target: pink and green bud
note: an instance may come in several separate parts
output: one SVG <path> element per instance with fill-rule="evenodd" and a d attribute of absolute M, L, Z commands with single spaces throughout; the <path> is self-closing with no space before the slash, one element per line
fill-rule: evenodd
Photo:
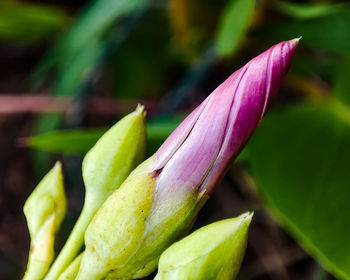
<path fill-rule="evenodd" d="M 190 183 L 192 187 L 210 194 L 217 183 L 224 174 L 228 166 L 239 153 L 247 142 L 261 120 L 269 102 L 275 95 L 283 78 L 288 70 L 299 39 L 282 42 L 269 48 L 269 49 L 253 59 L 240 69 L 234 73 L 225 81 L 192 112 L 167 139 L 154 156 L 154 169 L 160 171 L 160 182 L 164 177 L 167 187 L 161 186 L 162 191 L 166 193 L 174 187 L 168 181 L 182 181 Z"/>
<path fill-rule="evenodd" d="M 155 269 L 160 255 L 168 247 L 187 232 L 193 223 L 198 212 L 225 173 L 227 169 L 244 146 L 262 118 L 269 102 L 277 91 L 282 79 L 288 70 L 299 39 L 295 39 L 277 44 L 255 58 L 233 74 L 223 83 L 189 115 L 169 137 L 154 155 L 134 170 L 118 190 L 113 193 L 101 207 L 88 227 L 85 237 L 86 247 L 77 279 L 136 279 L 146 276 Z"/>
<path fill-rule="evenodd" d="M 247 243 L 249 227 L 252 217 L 251 213 L 246 213 L 236 218 L 228 219 L 213 223 L 199 229 L 180 241 L 175 243 L 171 246 L 161 255 L 158 267 L 158 273 L 155 280 L 175 280 L 179 279 L 186 280 L 202 280 L 206 279 L 231 280 L 235 279 L 240 269 L 245 253 Z"/>

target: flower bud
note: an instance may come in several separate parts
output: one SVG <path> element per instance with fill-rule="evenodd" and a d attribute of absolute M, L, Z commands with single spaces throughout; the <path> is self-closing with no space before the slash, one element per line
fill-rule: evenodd
<path fill-rule="evenodd" d="M 67 205 L 63 183 L 63 177 L 61 167 L 61 165 L 58 161 L 53 168 L 49 172 L 41 181 L 28 198 L 24 206 L 24 213 L 26 217 L 31 240 L 30 251 L 28 261 L 27 269 L 23 279 L 28 280 L 39 280 L 43 278 L 48 270 L 54 258 L 54 247 L 55 235 L 59 228 L 66 213 Z"/>
<path fill-rule="evenodd" d="M 101 205 L 112 192 L 117 189 L 133 169 L 144 159 L 145 151 L 146 134 L 145 129 L 145 112 L 143 106 L 138 106 L 136 110 L 119 121 L 102 136 L 91 150 L 88 152 L 83 161 L 82 172 L 86 190 L 84 208 L 65 245 L 53 265 L 45 279 L 48 280 L 56 280 L 76 256 L 82 247 L 85 231 L 93 216 Z"/>
<path fill-rule="evenodd" d="M 194 280 L 211 279 L 230 280 L 235 279 L 239 271 L 244 256 L 247 243 L 249 227 L 253 214 L 246 213 L 236 218 L 228 219 L 213 223 L 203 227 L 171 246 L 161 255 L 158 267 L 158 273 L 154 280 L 176 280 L 180 279 L 184 280 L 189 279 Z"/>
<path fill-rule="evenodd" d="M 85 238 L 86 251 L 84 253 L 77 279 L 81 280 L 96 279 L 135 279 L 144 277 L 153 271 L 162 252 L 185 233 L 192 225 L 199 210 L 221 179 L 228 167 L 243 147 L 261 120 L 271 96 L 276 93 L 281 80 L 288 70 L 298 39 L 277 44 L 249 62 L 243 67 L 234 73 L 191 113 L 168 138 L 155 154 L 133 171 L 119 189 L 113 193 L 100 209 L 89 226 Z"/>

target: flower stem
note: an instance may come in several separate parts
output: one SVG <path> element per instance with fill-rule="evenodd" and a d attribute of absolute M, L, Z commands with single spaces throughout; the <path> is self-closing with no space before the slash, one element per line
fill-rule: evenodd
<path fill-rule="evenodd" d="M 52 266 L 45 278 L 45 280 L 56 280 L 60 275 L 70 264 L 80 251 L 82 247 L 84 241 L 84 237 L 85 231 L 93 216 L 97 210 L 99 204 L 94 201 L 94 203 L 85 203 L 82 211 L 80 216 L 75 225 L 67 241 Z"/>

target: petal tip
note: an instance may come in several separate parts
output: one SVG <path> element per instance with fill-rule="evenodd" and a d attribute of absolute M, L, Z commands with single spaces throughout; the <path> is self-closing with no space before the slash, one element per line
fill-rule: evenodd
<path fill-rule="evenodd" d="M 289 45 L 292 50 L 295 50 L 299 43 L 299 42 L 302 38 L 302 36 L 300 36 L 300 37 L 292 39 L 288 41 Z"/>

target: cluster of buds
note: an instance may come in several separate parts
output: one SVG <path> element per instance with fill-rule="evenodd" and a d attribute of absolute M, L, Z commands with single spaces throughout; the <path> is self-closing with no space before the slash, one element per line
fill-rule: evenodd
<path fill-rule="evenodd" d="M 72 231 L 65 245 L 56 259 L 45 278 L 47 280 L 56 280 L 59 276 L 69 265 L 83 247 L 85 231 L 93 216 L 102 204 L 111 193 L 118 188 L 134 168 L 144 159 L 146 142 L 145 113 L 143 106 L 138 106 L 136 110 L 123 118 L 107 131 L 87 154 L 84 158 L 82 172 L 86 190 L 84 206 L 79 218 Z M 27 203 L 35 200 L 30 197 Z M 32 195 L 38 191 L 39 185 Z"/>
<path fill-rule="evenodd" d="M 233 220 L 223 221 L 203 229 L 169 248 L 175 242 L 186 234 L 194 222 L 198 212 L 210 196 L 230 165 L 249 139 L 264 115 L 268 103 L 278 90 L 281 80 L 287 72 L 296 47 L 298 43 L 297 39 L 276 44 L 235 72 L 206 98 L 173 132 L 154 155 L 142 163 L 125 178 L 115 179 L 121 172 L 125 175 L 133 165 L 127 161 L 133 159 L 133 163 L 137 162 L 138 156 L 127 157 L 134 152 L 138 153 L 138 148 L 130 150 L 127 141 L 117 147 L 113 147 L 113 137 L 104 141 L 104 136 L 88 154 L 83 162 L 83 175 L 87 190 L 85 204 L 96 201 L 88 219 L 84 223 L 85 239 L 85 251 L 73 261 L 81 247 L 81 242 L 73 254 L 66 254 L 58 270 L 53 266 L 45 279 L 57 279 L 60 275 L 70 279 L 84 280 L 111 279 L 137 279 L 147 276 L 156 269 L 161 255 L 168 248 L 161 258 L 157 279 L 179 279 L 172 275 L 185 275 L 194 270 L 196 265 L 214 275 L 220 275 L 221 279 L 230 279 L 236 275 L 242 258 L 246 242 L 246 236 L 251 216 L 246 215 Z M 213 258 L 224 249 L 220 244 L 233 244 L 225 253 L 225 263 L 217 263 L 217 267 L 207 267 L 206 261 L 195 263 L 195 255 L 187 255 L 190 265 L 185 267 L 177 255 L 189 250 L 190 244 L 196 244 L 200 247 L 207 243 L 202 240 L 211 240 L 209 247 L 196 250 L 192 253 L 208 252 L 208 258 Z M 207 239 L 207 235 L 216 231 L 223 234 L 221 240 Z M 181 270 L 170 272 L 169 267 L 176 266 L 179 260 Z M 137 138 L 140 132 L 133 134 L 131 127 L 128 134 Z M 144 146 L 134 139 L 136 147 Z M 230 268 L 234 263 L 236 268 Z M 123 152 L 116 152 L 119 148 Z"/>

